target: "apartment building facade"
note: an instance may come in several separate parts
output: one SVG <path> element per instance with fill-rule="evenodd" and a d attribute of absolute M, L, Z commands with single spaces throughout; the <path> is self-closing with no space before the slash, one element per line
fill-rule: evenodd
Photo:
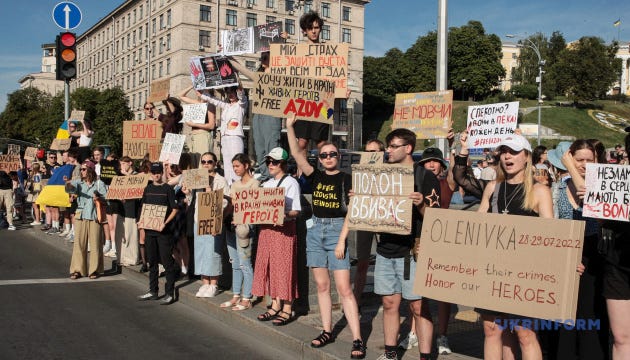
<path fill-rule="evenodd" d="M 64 90 L 64 82 L 56 80 L 56 53 L 55 55 L 56 48 L 54 43 L 50 43 L 41 45 L 42 51 L 41 71 L 36 73 L 31 73 L 26 75 L 19 79 L 20 89 L 31 88 L 35 88 L 54 96 L 59 92 Z"/>

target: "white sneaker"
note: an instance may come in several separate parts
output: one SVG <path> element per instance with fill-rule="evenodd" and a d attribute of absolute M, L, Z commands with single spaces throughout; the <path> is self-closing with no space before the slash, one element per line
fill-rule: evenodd
<path fill-rule="evenodd" d="M 70 231 L 66 229 L 63 230 L 63 231 L 58 234 L 58 236 L 63 237 L 65 237 Z"/>
<path fill-rule="evenodd" d="M 13 225 L 9 225 L 7 229 L 12 231 L 16 230 L 16 227 Z"/>
<path fill-rule="evenodd" d="M 410 332 L 407 337 L 402 340 L 399 344 L 398 347 L 409 350 L 413 348 L 414 346 L 418 346 L 418 339 L 416 334 L 411 332 Z"/>
<path fill-rule="evenodd" d="M 202 297 L 215 297 L 218 293 L 218 289 L 217 285 L 208 285 L 203 295 L 205 295 Z"/>
<path fill-rule="evenodd" d="M 112 258 L 116 258 L 117 256 L 117 255 L 116 251 L 112 249 L 113 250 L 111 250 L 104 254 L 104 256 Z"/>
<path fill-rule="evenodd" d="M 103 245 L 103 253 L 108 253 L 111 249 L 111 241 L 107 242 L 106 240 L 104 247 Z"/>
<path fill-rule="evenodd" d="M 69 240 L 70 239 L 72 238 L 73 240 L 74 236 L 74 232 L 72 231 L 71 231 L 64 237 Z"/>
<path fill-rule="evenodd" d="M 33 222 L 29 224 L 32 226 L 38 226 L 42 224 L 38 221 L 33 221 Z"/>
<path fill-rule="evenodd" d="M 438 354 L 442 354 L 444 355 L 451 354 L 452 352 L 449 346 L 447 337 L 445 336 L 438 336 L 436 341 L 438 349 Z"/>
<path fill-rule="evenodd" d="M 204 295 L 206 291 L 206 288 L 210 286 L 210 285 L 205 284 L 201 286 L 195 296 L 198 297 L 205 297 Z"/>

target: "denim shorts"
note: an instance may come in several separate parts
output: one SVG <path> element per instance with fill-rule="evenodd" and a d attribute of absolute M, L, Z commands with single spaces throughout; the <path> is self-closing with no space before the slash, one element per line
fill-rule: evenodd
<path fill-rule="evenodd" d="M 410 300 L 418 300 L 423 298 L 418 295 L 413 292 L 416 263 L 412 256 L 410 259 L 409 280 L 404 280 L 404 257 L 398 258 L 387 258 L 377 254 L 374 272 L 374 293 L 380 295 L 391 295 L 401 293 L 403 299 Z"/>
<path fill-rule="evenodd" d="M 313 268 L 313 267 L 326 268 L 330 270 L 350 270 L 350 264 L 346 245 L 346 253 L 343 260 L 337 259 L 335 255 L 335 249 L 338 243 L 339 236 L 344 222 L 344 218 L 319 218 L 312 216 L 313 226 L 307 229 L 307 246 L 306 250 L 307 258 L 307 266 Z"/>

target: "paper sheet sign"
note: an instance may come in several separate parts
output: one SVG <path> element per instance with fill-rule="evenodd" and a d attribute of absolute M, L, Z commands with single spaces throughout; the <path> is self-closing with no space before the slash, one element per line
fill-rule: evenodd
<path fill-rule="evenodd" d="M 181 156 L 186 138 L 186 136 L 184 135 L 169 133 L 167 133 L 165 137 L 163 142 L 161 151 L 159 161 L 164 162 L 168 161 L 171 164 L 179 164 L 179 160 Z"/>
<path fill-rule="evenodd" d="M 352 168 L 352 188 L 355 194 L 350 200 L 348 207 L 349 223 L 349 230 L 363 230 L 375 232 L 382 232 L 405 235 L 411 233 L 412 227 L 412 216 L 413 204 L 409 196 L 414 190 L 414 176 L 412 167 L 382 164 L 371 165 L 355 164 Z"/>
<path fill-rule="evenodd" d="M 446 138 L 448 131 L 452 124 L 452 103 L 453 93 L 451 89 L 447 91 L 396 94 L 394 113 L 393 118 L 392 129 L 405 128 L 414 132 L 419 139 L 425 139 Z"/>
<path fill-rule="evenodd" d="M 223 205 L 223 189 L 206 192 L 199 192 L 196 194 L 197 198 L 197 203 L 196 201 L 198 215 L 197 232 L 198 235 L 213 235 L 220 234 L 222 230 L 223 218 L 222 203 Z"/>
<path fill-rule="evenodd" d="M 602 164 L 594 164 L 590 163 L 586 165 L 586 173 L 585 177 L 586 187 L 586 193 L 584 197 L 583 216 L 588 217 L 630 222 L 630 166 L 626 165 Z"/>
<path fill-rule="evenodd" d="M 284 223 L 284 217 L 285 201 L 284 188 L 279 187 L 273 188 L 259 188 L 233 189 L 232 194 L 232 200 L 234 208 L 234 224 L 275 224 L 280 225 Z"/>
<path fill-rule="evenodd" d="M 161 151 L 161 146 L 162 128 L 159 121 L 149 120 L 143 121 L 123 121 L 123 156 L 128 156 L 133 159 L 141 159 L 148 153 L 150 161 L 157 161 Z"/>
<path fill-rule="evenodd" d="M 141 229 L 150 230 L 161 231 L 164 225 L 166 218 L 168 207 L 159 205 L 143 204 L 140 219 L 138 223 L 138 228 Z"/>
<path fill-rule="evenodd" d="M 199 103 L 197 104 L 185 104 L 181 107 L 183 107 L 183 119 L 179 122 L 190 122 L 198 124 L 202 124 L 206 123 L 208 103 Z"/>
<path fill-rule="evenodd" d="M 548 219 L 534 217 L 499 214 L 479 213 L 467 211 L 427 208 L 424 216 L 413 292 L 432 299 L 507 313 L 542 319 L 575 319 L 579 278 L 576 268 L 581 260 L 584 231 L 584 221 Z"/>
<path fill-rule="evenodd" d="M 513 134 L 516 128 L 518 118 L 519 102 L 509 102 L 475 106 L 468 106 L 467 126 L 468 132 L 468 144 L 469 148 L 495 148 L 505 138 Z"/>
<path fill-rule="evenodd" d="M 106 199 L 124 200 L 133 199 L 141 199 L 149 180 L 149 176 L 142 174 L 140 175 L 118 176 L 114 176 L 110 184 L 107 194 Z"/>

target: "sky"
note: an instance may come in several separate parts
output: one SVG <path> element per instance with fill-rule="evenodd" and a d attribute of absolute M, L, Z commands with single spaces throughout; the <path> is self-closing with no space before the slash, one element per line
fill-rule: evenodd
<path fill-rule="evenodd" d="M 620 37 L 622 42 L 630 40 L 630 1 L 616 0 L 551 0 L 487 0 L 483 1 L 449 0 L 447 8 L 448 27 L 459 27 L 471 20 L 481 21 L 487 33 L 497 34 L 504 41 L 506 33 L 525 36 L 540 32 L 548 36 L 554 31 L 560 31 L 568 42 L 584 36 L 598 36 L 608 43 Z M 17 1 L 4 1 L 5 5 L 0 14 L 0 31 L 2 35 L 0 51 L 0 111 L 4 110 L 8 94 L 20 88 L 17 80 L 30 73 L 41 71 L 42 44 L 54 42 L 55 36 L 62 30 L 53 23 L 52 10 L 59 0 L 21 0 Z M 382 56 L 387 50 L 396 47 L 403 51 L 410 47 L 418 38 L 437 28 L 437 0 L 372 0 L 365 8 L 365 55 Z M 75 32 L 80 35 L 123 2 L 122 0 L 73 0 L 82 12 L 82 22 Z M 612 23 L 620 18 L 622 24 L 615 28 Z"/>

